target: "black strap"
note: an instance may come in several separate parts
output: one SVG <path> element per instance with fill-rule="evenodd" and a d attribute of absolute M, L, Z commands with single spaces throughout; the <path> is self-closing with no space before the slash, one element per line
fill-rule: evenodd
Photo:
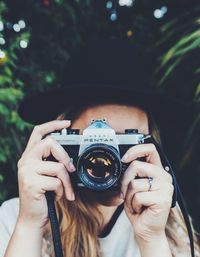
<path fill-rule="evenodd" d="M 168 167 L 170 169 L 168 170 L 167 170 L 171 175 L 172 176 L 174 188 L 176 196 L 177 197 L 173 196 L 172 207 L 174 207 L 175 206 L 173 202 L 174 202 L 175 198 L 177 198 L 177 201 L 179 205 L 185 222 L 187 229 L 190 242 L 191 256 L 191 257 L 195 257 L 194 242 L 192 228 L 188 213 L 181 190 L 180 189 L 176 179 L 175 174 L 164 152 L 162 148 L 155 140 L 151 135 L 150 138 L 148 136 L 148 141 L 149 141 L 155 145 L 158 152 L 160 156 L 161 160 L 162 163 L 164 167 Z"/>
<path fill-rule="evenodd" d="M 46 196 L 48 208 L 48 212 L 51 225 L 52 234 L 54 247 L 55 257 L 63 257 L 62 246 L 61 241 L 59 228 L 58 221 L 57 217 L 56 212 L 54 201 L 54 192 L 50 191 L 45 193 Z"/>
<path fill-rule="evenodd" d="M 99 237 L 99 238 L 103 238 L 107 236 L 111 231 L 117 220 L 124 208 L 124 203 L 123 203 L 119 205 L 115 211 L 109 222 L 100 234 Z"/>

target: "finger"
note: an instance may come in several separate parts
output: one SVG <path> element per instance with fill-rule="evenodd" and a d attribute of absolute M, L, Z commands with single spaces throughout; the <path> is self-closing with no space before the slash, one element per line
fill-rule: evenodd
<path fill-rule="evenodd" d="M 148 179 L 133 179 L 129 184 L 125 199 L 127 206 L 130 209 L 132 209 L 132 199 L 136 193 L 140 192 L 155 191 L 156 191 L 168 188 L 169 187 L 173 187 L 170 183 L 168 186 L 168 182 L 163 181 L 159 179 L 154 179 L 152 184 L 150 188 L 150 185 Z"/>
<path fill-rule="evenodd" d="M 62 163 L 46 161 L 44 161 L 40 163 L 37 168 L 37 173 L 41 175 L 52 176 L 59 178 L 62 182 L 64 188 L 65 194 L 67 199 L 72 200 L 76 199 L 75 198 L 75 197 L 69 174 L 68 175 L 68 171 L 66 168 Z"/>
<path fill-rule="evenodd" d="M 149 190 L 149 184 L 147 179 L 133 179 L 129 184 L 127 190 L 125 198 L 125 201 L 126 205 L 130 212 L 132 212 L 132 199 L 135 194 L 135 193 L 140 192 L 144 192 Z"/>
<path fill-rule="evenodd" d="M 42 192 L 45 193 L 49 191 L 54 191 L 55 195 L 55 200 L 57 201 L 61 199 L 63 195 L 63 185 L 60 179 L 46 176 L 39 176 L 38 179 L 38 187 L 41 187 Z"/>
<path fill-rule="evenodd" d="M 137 176 L 142 178 L 147 177 L 153 177 L 153 179 L 159 178 L 163 180 L 170 181 L 168 182 L 172 183 L 172 177 L 163 169 L 157 166 L 150 163 L 143 162 L 139 161 L 133 161 L 129 166 L 125 172 L 121 180 L 121 191 L 124 197 L 126 194 L 126 192 L 129 184 L 131 180 L 132 180 Z"/>
<path fill-rule="evenodd" d="M 75 171 L 75 168 L 68 154 L 64 149 L 56 140 L 49 136 L 38 143 L 32 150 L 33 151 L 29 151 L 28 155 L 33 158 L 35 159 L 35 157 L 41 160 L 50 156 L 53 156 L 56 160 L 64 165 L 69 172 L 71 172 Z"/>
<path fill-rule="evenodd" d="M 38 200 L 42 200 L 41 199 L 47 191 L 54 191 L 56 196 L 56 199 L 60 199 L 63 195 L 63 187 L 62 183 L 60 179 L 51 177 L 38 175 L 34 174 L 34 176 L 24 178 L 23 181 L 21 181 L 20 185 L 24 193 L 28 195 L 31 192 L 34 198 L 34 199 Z"/>
<path fill-rule="evenodd" d="M 128 150 L 122 158 L 122 161 L 126 163 L 128 163 L 139 158 L 144 157 L 146 158 L 146 162 L 148 162 L 156 165 L 160 167 L 162 167 L 162 163 L 161 162 L 160 157 L 154 144 L 138 144 L 128 149 Z"/>
<path fill-rule="evenodd" d="M 138 192 L 149 191 L 150 187 L 149 180 L 145 178 L 140 178 L 142 179 L 134 179 L 130 181 L 127 192 L 126 196 L 127 198 L 127 195 L 130 191 L 133 195 Z M 160 189 L 160 185 L 156 182 L 156 179 L 154 179 L 152 184 L 151 187 L 151 191 L 153 191 L 159 189 Z"/>
<path fill-rule="evenodd" d="M 39 125 L 35 126 L 29 140 L 26 148 L 25 151 L 28 150 L 38 143 L 44 136 L 48 134 L 57 130 L 61 130 L 61 129 L 69 127 L 71 125 L 71 121 L 69 120 L 55 120 Z"/>
<path fill-rule="evenodd" d="M 167 188 L 165 189 L 167 190 L 158 193 L 158 191 L 139 192 L 137 193 L 133 196 L 131 205 L 133 210 L 138 214 L 139 214 L 143 211 L 144 207 L 149 208 L 150 208 L 155 211 L 157 210 L 158 211 L 170 209 L 171 205 L 172 199 L 173 190 L 171 186 Z"/>

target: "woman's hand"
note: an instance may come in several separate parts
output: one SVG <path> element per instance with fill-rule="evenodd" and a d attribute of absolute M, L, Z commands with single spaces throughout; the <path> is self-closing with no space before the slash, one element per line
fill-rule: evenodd
<path fill-rule="evenodd" d="M 143 144 L 137 145 L 129 149 L 122 159 L 123 163 L 131 163 L 125 172 L 121 182 L 122 186 L 121 188 L 122 196 L 124 196 L 125 202 L 125 210 L 128 217 L 132 224 L 133 224 L 136 237 L 140 240 L 149 242 L 161 236 L 165 235 L 165 228 L 170 210 L 174 188 L 172 184 L 172 178 L 170 174 L 166 172 L 162 166 L 160 158 L 155 146 L 152 144 Z M 136 160 L 141 157 L 146 157 L 146 162 Z M 135 179 L 136 175 L 140 177 L 140 179 Z M 153 179 L 150 183 L 148 177 Z"/>
<path fill-rule="evenodd" d="M 19 185 L 20 207 L 18 222 L 27 226 L 41 228 L 48 222 L 48 213 L 47 204 L 45 196 L 45 191 L 55 191 L 56 200 L 59 200 L 64 194 L 68 200 L 74 200 L 74 194 L 68 172 L 73 172 L 75 169 L 68 155 L 61 145 L 48 135 L 45 139 L 44 136 L 56 130 L 60 130 L 70 126 L 70 121 L 64 121 L 56 120 L 35 127 L 32 133 L 26 148 L 21 158 L 18 163 L 18 177 Z M 47 161 L 43 160 L 51 155 L 59 162 Z"/>

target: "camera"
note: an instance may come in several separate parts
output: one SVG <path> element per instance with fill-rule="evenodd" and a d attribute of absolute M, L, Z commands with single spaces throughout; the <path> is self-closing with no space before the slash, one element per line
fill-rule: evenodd
<path fill-rule="evenodd" d="M 102 190 L 118 190 L 120 183 L 120 178 L 127 168 L 127 164 L 122 163 L 121 158 L 130 147 L 138 144 L 145 143 L 145 139 L 149 136 L 140 133 L 135 129 L 125 129 L 124 134 L 116 134 L 115 130 L 103 119 L 101 120 L 92 120 L 90 125 L 84 130 L 81 136 L 79 129 L 66 129 L 50 134 L 65 150 L 73 160 L 76 170 L 75 172 L 69 173 L 72 184 L 75 189 L 82 187 L 86 187 L 90 189 L 99 191 Z"/>

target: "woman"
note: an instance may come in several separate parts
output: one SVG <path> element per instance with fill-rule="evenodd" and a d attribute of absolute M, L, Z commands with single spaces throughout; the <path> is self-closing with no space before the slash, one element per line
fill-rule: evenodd
<path fill-rule="evenodd" d="M 8 239 L 1 239 L 3 245 L 1 251 L 3 257 L 22 256 L 36 257 L 43 256 L 53 256 L 45 192 L 54 190 L 56 197 L 56 204 L 60 222 L 61 236 L 64 256 L 71 257 L 113 257 L 141 257 L 157 256 L 168 257 L 190 256 L 187 235 L 178 206 L 171 210 L 173 190 L 172 179 L 163 167 L 158 152 L 153 144 L 140 144 L 129 148 L 122 158 L 122 162 L 127 163 L 128 167 L 120 180 L 121 188 L 116 192 L 98 192 L 80 188 L 75 191 L 70 180 L 70 173 L 76 172 L 76 168 L 73 164 L 70 157 L 60 144 L 47 134 L 55 131 L 70 127 L 80 129 L 81 134 L 90 123 L 91 119 L 106 119 L 109 125 L 118 133 L 124 133 L 124 129 L 133 128 L 144 134 L 152 134 L 159 142 L 159 134 L 153 118 L 163 127 L 169 126 L 169 118 L 178 117 L 178 103 L 174 109 L 175 103 L 153 92 L 147 85 L 146 63 L 136 49 L 126 42 L 111 42 L 93 44 L 82 48 L 69 63 L 65 76 L 65 87 L 39 95 L 35 98 L 27 99 L 23 102 L 19 111 L 22 118 L 34 124 L 44 123 L 35 127 L 24 152 L 18 163 L 19 193 L 19 208 L 17 200 L 12 200 L 1 207 L 1 226 Z M 12 213 L 12 205 L 15 211 L 14 226 L 10 228 L 5 218 Z M 52 154 L 57 162 L 45 159 Z M 57 117 L 56 121 L 44 122 Z M 144 157 L 146 161 L 141 161 L 139 157 Z M 141 179 L 134 179 L 137 175 Z"/>

